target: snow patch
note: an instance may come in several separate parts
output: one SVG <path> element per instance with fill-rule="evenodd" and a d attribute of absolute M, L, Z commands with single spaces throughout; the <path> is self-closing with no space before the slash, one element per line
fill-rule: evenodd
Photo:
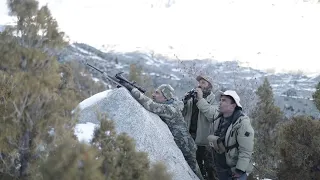
<path fill-rule="evenodd" d="M 73 44 L 71 46 L 76 49 L 85 54 L 91 55 L 93 53 L 90 53 L 90 52 L 83 49 Z"/>
<path fill-rule="evenodd" d="M 175 80 L 179 80 L 177 81 L 182 80 L 180 78 L 173 74 L 170 74 L 171 78 L 171 79 Z"/>
<path fill-rule="evenodd" d="M 93 77 L 92 80 L 96 82 L 101 81 L 97 78 Z"/>
<path fill-rule="evenodd" d="M 148 65 L 154 65 L 154 62 L 148 61 L 145 63 Z"/>
<path fill-rule="evenodd" d="M 124 67 L 124 65 L 116 64 L 115 63 L 115 68 L 118 69 L 123 69 Z"/>
<path fill-rule="evenodd" d="M 175 72 L 181 72 L 181 69 L 179 68 L 173 68 L 172 71 Z"/>
<path fill-rule="evenodd" d="M 291 75 L 290 77 L 286 78 L 281 79 L 286 83 L 289 83 L 292 79 Z"/>
<path fill-rule="evenodd" d="M 245 72 L 251 72 L 251 69 L 247 68 L 243 68 L 242 71 Z"/>
<path fill-rule="evenodd" d="M 95 128 L 99 126 L 98 125 L 93 123 L 87 122 L 88 123 L 81 124 L 77 124 L 75 127 L 75 134 L 80 142 L 83 142 L 90 143 L 90 141 L 91 141 L 93 137 L 94 131 Z"/>
<path fill-rule="evenodd" d="M 149 60 L 146 62 L 144 62 L 148 65 L 152 65 L 153 66 L 160 67 L 160 65 L 159 64 L 154 62 L 154 61 Z"/>
<path fill-rule="evenodd" d="M 256 74 L 252 77 L 257 79 L 263 77 L 263 75 L 261 74 Z"/>
<path fill-rule="evenodd" d="M 309 79 L 303 78 L 299 79 L 293 81 L 300 82 L 304 82 L 308 80 Z"/>
<path fill-rule="evenodd" d="M 127 58 L 134 59 L 134 57 L 124 54 L 121 55 Z"/>
<path fill-rule="evenodd" d="M 97 103 L 99 101 L 107 96 L 107 94 L 111 91 L 109 88 L 108 90 L 98 93 L 82 101 L 78 106 L 78 107 L 80 110 L 85 109 L 85 108 Z"/>
<path fill-rule="evenodd" d="M 320 73 L 316 72 L 318 73 L 314 73 L 308 74 L 306 76 L 312 79 L 314 79 L 320 76 Z"/>
<path fill-rule="evenodd" d="M 289 96 L 290 98 L 295 99 L 308 99 L 302 96 Z M 289 97 L 287 95 L 281 94 L 279 95 L 282 97 Z"/>
<path fill-rule="evenodd" d="M 316 88 L 303 88 L 303 90 L 314 92 L 316 91 Z"/>
<path fill-rule="evenodd" d="M 155 63 L 154 62 L 153 66 L 160 67 L 160 65 Z"/>
<path fill-rule="evenodd" d="M 52 128 L 48 131 L 48 133 L 50 136 L 54 136 L 55 134 L 55 130 L 56 129 Z"/>
<path fill-rule="evenodd" d="M 96 56 L 90 56 L 90 58 L 101 61 L 106 61 L 106 60 L 100 57 Z"/>
<path fill-rule="evenodd" d="M 223 72 L 226 73 L 235 73 L 235 71 L 232 71 L 228 70 L 230 71 L 227 70 Z"/>
<path fill-rule="evenodd" d="M 86 76 L 88 75 L 83 72 L 80 72 L 80 75 L 82 76 Z"/>

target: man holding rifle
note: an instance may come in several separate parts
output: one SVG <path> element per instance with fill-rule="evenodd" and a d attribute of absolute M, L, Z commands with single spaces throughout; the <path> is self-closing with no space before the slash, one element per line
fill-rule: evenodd
<path fill-rule="evenodd" d="M 183 107 L 183 103 L 175 98 L 174 97 L 174 90 L 171 86 L 167 84 L 163 84 L 158 87 L 152 95 L 153 100 L 148 97 L 136 88 L 131 85 L 132 84 L 126 83 L 121 84 L 128 89 L 131 93 L 134 98 L 147 110 L 156 114 L 167 124 L 172 134 L 177 145 L 180 149 L 184 155 L 185 159 L 193 171 L 198 177 L 199 179 L 203 180 L 199 167 L 196 160 L 196 146 L 194 141 L 188 132 L 185 121 L 183 119 L 181 112 Z"/>
<path fill-rule="evenodd" d="M 140 87 L 136 84 L 129 81 L 121 75 L 121 73 L 116 74 L 114 77 L 109 75 L 93 66 L 87 63 L 87 65 L 98 71 L 103 74 L 105 78 L 106 78 L 117 85 L 118 88 L 122 86 L 129 90 L 133 97 L 147 110 L 156 114 L 166 123 L 172 134 L 175 142 L 183 154 L 185 159 L 190 167 L 200 180 L 204 180 L 201 173 L 196 159 L 196 155 L 197 147 L 194 141 L 188 131 L 186 122 L 185 122 L 181 112 L 183 108 L 183 103 L 174 97 L 174 90 L 171 86 L 167 84 L 163 84 L 158 87 L 152 95 L 152 99 L 144 95 L 145 91 L 142 87 Z"/>

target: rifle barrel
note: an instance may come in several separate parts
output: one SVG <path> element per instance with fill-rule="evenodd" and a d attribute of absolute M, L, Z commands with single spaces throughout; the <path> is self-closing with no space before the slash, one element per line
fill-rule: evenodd
<path fill-rule="evenodd" d="M 87 65 L 93 68 L 103 74 L 103 71 L 100 70 L 93 66 L 88 63 L 86 63 Z"/>

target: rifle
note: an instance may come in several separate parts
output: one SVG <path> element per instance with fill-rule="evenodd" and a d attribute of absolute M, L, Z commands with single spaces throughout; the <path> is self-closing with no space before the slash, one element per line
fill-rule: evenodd
<path fill-rule="evenodd" d="M 117 85 L 117 89 L 118 88 L 122 86 L 123 88 L 123 83 L 127 83 L 136 88 L 141 92 L 144 93 L 146 92 L 146 90 L 138 85 L 137 85 L 135 81 L 131 82 L 124 77 L 122 75 L 123 72 L 121 72 L 117 73 L 114 77 L 110 76 L 105 72 L 104 72 L 101 70 L 100 70 L 92 65 L 91 65 L 88 63 L 85 64 L 96 70 L 102 74 L 109 80 Z"/>

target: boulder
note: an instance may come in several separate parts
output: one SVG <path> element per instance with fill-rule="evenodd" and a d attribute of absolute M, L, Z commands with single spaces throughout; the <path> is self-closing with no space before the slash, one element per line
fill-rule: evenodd
<path fill-rule="evenodd" d="M 125 132 L 135 140 L 137 150 L 147 152 L 151 163 L 162 161 L 167 167 L 169 172 L 172 172 L 174 180 L 193 180 L 198 179 L 185 160 L 183 154 L 175 143 L 173 136 L 165 123 L 161 120 L 159 116 L 148 111 L 134 99 L 125 87 L 112 90 L 108 90 L 97 94 L 81 102 L 78 107 L 79 113 L 79 119 L 80 123 L 92 123 L 99 124 L 96 112 L 107 113 L 108 117 L 115 122 L 115 125 L 117 133 Z"/>

